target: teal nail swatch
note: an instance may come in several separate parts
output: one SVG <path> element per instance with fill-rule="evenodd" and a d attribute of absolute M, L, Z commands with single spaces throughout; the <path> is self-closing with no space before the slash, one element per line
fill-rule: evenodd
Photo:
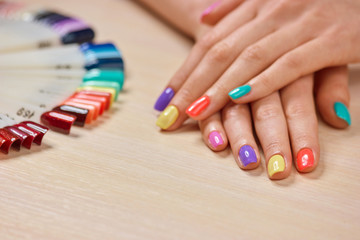
<path fill-rule="evenodd" d="M 335 112 L 338 117 L 344 120 L 349 124 L 347 125 L 351 125 L 351 117 L 349 112 L 347 108 L 343 103 L 339 102 L 335 102 L 334 107 Z"/>
<path fill-rule="evenodd" d="M 230 91 L 228 95 L 233 99 L 237 99 L 247 94 L 251 91 L 251 86 L 247 85 L 242 85 L 244 86 L 241 86 L 232 90 L 233 91 Z"/>

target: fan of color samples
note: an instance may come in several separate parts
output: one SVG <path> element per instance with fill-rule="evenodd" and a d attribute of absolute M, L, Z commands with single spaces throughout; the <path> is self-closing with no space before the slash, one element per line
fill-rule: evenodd
<path fill-rule="evenodd" d="M 21 146 L 31 149 L 32 143 L 41 144 L 42 138 L 49 129 L 66 134 L 70 133 L 71 125 L 83 126 L 94 121 L 112 106 L 123 86 L 124 80 L 124 65 L 121 53 L 113 43 L 92 43 L 95 36 L 94 30 L 87 24 L 80 20 L 52 10 L 41 9 L 16 2 L 0 1 L 0 69 L 0 94 L 2 98 L 0 102 L 0 151 L 7 154 L 10 149 L 20 150 Z"/>

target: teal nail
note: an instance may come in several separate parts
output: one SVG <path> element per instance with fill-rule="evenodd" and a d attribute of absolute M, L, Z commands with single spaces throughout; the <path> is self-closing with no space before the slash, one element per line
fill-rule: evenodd
<path fill-rule="evenodd" d="M 251 91 L 251 86 L 247 85 L 242 85 L 244 86 L 241 86 L 232 90 L 233 91 L 230 91 L 228 95 L 233 99 L 237 99 L 247 94 Z"/>
<path fill-rule="evenodd" d="M 339 102 L 335 102 L 334 107 L 335 112 L 338 117 L 344 120 L 348 123 L 349 127 L 351 124 L 351 117 L 349 112 L 347 108 L 343 103 Z"/>
<path fill-rule="evenodd" d="M 122 71 L 114 70 L 105 70 L 93 69 L 89 71 L 88 71 L 83 78 L 83 80 L 84 82 L 89 81 L 107 81 L 118 82 L 120 86 L 120 89 L 122 89 L 124 81 L 124 74 Z"/>

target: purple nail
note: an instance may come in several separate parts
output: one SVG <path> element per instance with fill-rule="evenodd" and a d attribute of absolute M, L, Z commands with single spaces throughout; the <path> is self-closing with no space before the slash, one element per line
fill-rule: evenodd
<path fill-rule="evenodd" d="M 84 29 L 89 28 L 89 25 L 81 21 L 74 19 L 67 19 L 57 23 L 52 26 L 54 30 L 60 34 L 60 35 L 64 35 L 70 32 L 78 31 Z"/>
<path fill-rule="evenodd" d="M 210 133 L 208 139 L 209 137 L 210 144 L 211 144 L 213 148 L 217 148 L 216 147 L 223 144 L 224 142 L 219 132 L 218 131 L 214 131 Z"/>
<path fill-rule="evenodd" d="M 156 102 L 154 106 L 155 109 L 159 111 L 163 111 L 167 106 L 175 94 L 175 92 L 170 88 L 166 88 L 163 92 L 159 97 Z"/>
<path fill-rule="evenodd" d="M 242 163 L 245 167 L 248 165 L 248 164 L 257 162 L 257 159 L 256 154 L 254 150 L 251 146 L 247 145 L 245 145 L 241 147 L 239 151 L 239 156 Z"/>

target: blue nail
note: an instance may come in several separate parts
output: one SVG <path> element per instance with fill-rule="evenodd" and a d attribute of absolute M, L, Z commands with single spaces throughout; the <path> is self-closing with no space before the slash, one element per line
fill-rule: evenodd
<path fill-rule="evenodd" d="M 335 102 L 334 107 L 335 112 L 338 117 L 344 120 L 348 123 L 349 127 L 351 124 L 351 117 L 349 112 L 347 108 L 343 103 L 339 102 Z"/>
<path fill-rule="evenodd" d="M 247 94 L 251 91 L 251 86 L 247 85 L 244 85 L 234 89 L 227 94 L 233 99 L 237 99 Z"/>

